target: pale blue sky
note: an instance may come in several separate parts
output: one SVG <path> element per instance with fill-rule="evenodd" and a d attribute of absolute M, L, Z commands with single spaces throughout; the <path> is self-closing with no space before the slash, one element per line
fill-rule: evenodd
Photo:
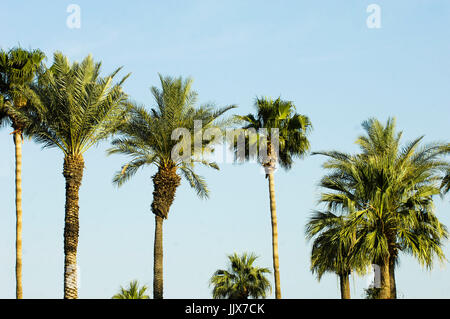
<path fill-rule="evenodd" d="M 133 99 L 150 107 L 154 104 L 148 87 L 158 84 L 157 74 L 192 77 L 201 102 L 214 102 L 218 105 L 239 104 L 236 113 L 250 113 L 256 95 L 278 96 L 295 102 L 298 111 L 309 116 L 314 126 L 310 139 L 313 150 L 329 150 L 358 151 L 353 141 L 362 131 L 359 123 L 373 116 L 385 121 L 388 116 L 395 116 L 406 141 L 425 134 L 425 141 L 447 140 L 450 115 L 450 2 L 443 0 L 427 0 L 367 1 L 363 0 L 279 1 L 145 1 L 2 1 L 0 9 L 0 48 L 5 49 L 18 45 L 28 48 L 41 48 L 48 56 L 47 63 L 51 63 L 53 51 L 58 50 L 78 61 L 91 52 L 96 60 L 102 60 L 104 75 L 121 65 L 132 74 L 124 86 Z M 165 298 L 210 298 L 208 280 L 215 270 L 226 266 L 226 255 L 235 252 L 251 251 L 260 255 L 259 265 L 271 267 L 270 217 L 267 182 L 256 164 L 235 165 L 222 163 L 220 172 L 198 169 L 208 180 L 212 198 L 202 202 L 183 181 L 164 229 Z M 154 218 L 150 211 L 153 169 L 145 169 L 119 190 L 111 184 L 112 175 L 125 161 L 120 156 L 105 157 L 106 143 L 87 151 L 85 174 L 80 194 L 80 239 L 78 252 L 80 272 L 80 298 L 109 298 L 123 285 L 134 279 L 152 286 Z M 41 151 L 39 146 L 27 140 L 23 148 L 23 282 L 25 298 L 62 298 L 63 291 L 64 180 L 62 174 L 62 154 L 54 149 Z M 296 163 L 290 172 L 278 171 L 276 177 L 281 281 L 283 298 L 339 298 L 337 277 L 327 274 L 319 284 L 309 270 L 310 245 L 304 240 L 304 226 L 319 197 L 318 181 L 323 174 L 321 157 L 309 157 Z M 14 160 L 12 139 L 9 127 L 0 130 L 0 298 L 15 298 L 14 264 Z M 410 257 L 402 255 L 397 277 L 398 295 L 410 298 L 450 298 L 450 271 L 447 263 L 428 272 Z M 81 8 L 81 29 L 70 29 L 66 26 L 67 6 L 76 2 Z M 368 29 L 366 8 L 371 2 L 381 6 L 381 29 Z M 450 227 L 450 198 L 436 200 L 437 215 Z M 354 276 L 351 284 L 353 297 L 361 298 L 368 279 Z M 448 243 L 444 251 L 450 256 Z"/>

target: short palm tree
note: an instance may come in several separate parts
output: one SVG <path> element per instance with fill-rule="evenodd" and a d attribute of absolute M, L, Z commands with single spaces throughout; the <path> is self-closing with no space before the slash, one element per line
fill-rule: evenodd
<path fill-rule="evenodd" d="M 269 98 L 257 98 L 255 103 L 256 115 L 250 114 L 243 116 L 235 116 L 242 124 L 242 129 L 247 130 L 254 130 L 256 139 L 246 136 L 246 150 L 243 158 L 239 149 L 233 141 L 231 141 L 238 160 L 249 160 L 254 154 L 248 150 L 257 148 L 261 150 L 265 149 L 265 154 L 259 154 L 258 159 L 260 163 L 264 168 L 269 182 L 269 193 L 272 229 L 272 241 L 275 294 L 276 299 L 281 299 L 281 290 L 279 268 L 278 243 L 278 235 L 274 178 L 274 174 L 277 164 L 286 169 L 291 169 L 295 157 L 301 158 L 308 152 L 310 145 L 307 137 L 312 127 L 308 117 L 295 112 L 295 105 L 289 101 L 285 101 L 280 98 L 273 100 Z"/>
<path fill-rule="evenodd" d="M 306 227 L 306 234 L 308 239 L 314 238 L 311 255 L 311 271 L 316 274 L 319 281 L 326 272 L 330 272 L 334 273 L 339 277 L 341 294 L 341 299 L 350 299 L 350 291 L 349 276 L 353 270 L 359 274 L 364 274 L 369 264 L 365 257 L 358 250 L 358 246 L 357 235 L 344 237 L 340 234 L 345 226 L 346 221 L 344 216 L 337 216 L 330 212 L 322 212 L 316 211 L 310 219 Z"/>
<path fill-rule="evenodd" d="M 54 61 L 51 67 L 39 74 L 39 83 L 33 86 L 25 92 L 33 106 L 29 112 L 20 114 L 27 122 L 27 130 L 37 142 L 42 143 L 44 148 L 51 147 L 57 147 L 63 152 L 64 156 L 63 174 L 66 184 L 64 243 L 65 260 L 64 265 L 64 298 L 73 299 L 78 297 L 77 274 L 77 252 L 79 232 L 79 191 L 81 184 L 85 165 L 83 155 L 89 148 L 112 134 L 123 121 L 127 108 L 126 96 L 121 87 L 127 76 L 114 84 L 113 80 L 121 68 L 114 71 L 111 75 L 104 77 L 100 76 L 101 63 L 95 62 L 91 56 L 86 57 L 81 63 L 76 62 L 72 63 L 61 53 L 57 52 L 54 56 Z"/>
<path fill-rule="evenodd" d="M 361 154 L 351 155 L 334 151 L 315 153 L 327 156 L 329 160 L 323 166 L 331 172 L 322 178 L 320 185 L 327 190 L 320 199 L 332 211 L 346 212 L 348 221 L 340 236 L 351 236 L 356 232 L 358 236 L 360 254 L 365 255 L 369 261 L 379 265 L 381 270 L 381 283 L 380 298 L 395 298 L 395 284 L 394 269 L 400 251 L 412 254 L 424 265 L 431 267 L 435 255 L 443 261 L 442 242 L 448 235 L 446 228 L 438 220 L 434 213 L 433 196 L 439 194 L 439 172 L 449 164 L 440 159 L 442 145 L 434 144 L 418 147 L 422 138 L 418 138 L 400 149 L 401 134 L 395 134 L 395 123 L 391 118 L 384 126 L 374 118 L 362 124 L 368 134 L 356 140 L 362 150 Z"/>
<path fill-rule="evenodd" d="M 185 177 L 189 184 L 201 198 L 207 198 L 209 193 L 205 180 L 194 172 L 194 164 L 198 163 L 218 170 L 217 163 L 208 161 L 192 149 L 191 138 L 203 133 L 206 128 L 214 128 L 221 129 L 225 122 L 218 121 L 222 114 L 234 107 L 233 106 L 217 109 L 210 105 L 195 107 L 197 93 L 191 89 L 192 83 L 191 79 L 164 77 L 160 75 L 161 89 L 155 87 L 151 89 L 157 105 L 149 113 L 144 107 L 134 106 L 131 110 L 127 123 L 120 128 L 120 136 L 112 141 L 112 146 L 109 150 L 108 154 L 122 154 L 132 157 L 115 176 L 113 182 L 119 186 L 128 180 L 141 168 L 152 165 L 158 169 L 153 178 L 153 201 L 151 205 L 152 212 L 155 216 L 154 267 L 153 291 L 154 299 L 163 299 L 163 220 L 167 219 L 170 208 L 174 200 L 176 191 L 181 181 L 180 173 Z M 186 135 L 182 138 L 187 140 L 178 142 L 179 135 L 174 137 L 176 131 L 183 131 Z M 201 152 L 207 142 L 201 141 L 200 150 Z M 202 129 L 198 129 L 197 123 L 202 125 Z M 179 151 L 183 151 L 183 155 L 179 156 Z M 177 149 L 181 142 L 182 147 Z"/>
<path fill-rule="evenodd" d="M 34 81 L 37 71 L 40 67 L 45 56 L 40 50 L 25 50 L 21 48 L 13 48 L 7 52 L 2 50 L 0 52 L 0 94 L 2 97 L 2 110 L 0 110 L 0 125 L 9 120 L 13 129 L 13 139 L 15 146 L 15 168 L 16 225 L 16 298 L 21 299 L 23 295 L 22 280 L 22 142 L 22 138 L 24 127 L 24 123 L 7 110 L 25 108 L 27 105 L 27 100 L 19 88 L 30 84 Z M 9 106 L 5 109 L 5 103 Z"/>
<path fill-rule="evenodd" d="M 267 292 L 271 293 L 271 286 L 269 281 L 266 277 L 266 274 L 270 274 L 270 270 L 267 268 L 261 268 L 253 265 L 258 256 L 245 253 L 240 256 L 235 253 L 232 255 L 227 256 L 230 264 L 228 270 L 217 270 L 210 279 L 210 284 L 214 286 L 212 293 L 214 299 L 248 299 L 249 297 L 257 299 L 258 298 L 266 298 Z"/>
<path fill-rule="evenodd" d="M 139 284 L 137 280 L 136 280 L 129 282 L 129 287 L 126 289 L 121 286 L 120 291 L 120 292 L 116 294 L 111 298 L 114 299 L 147 299 L 151 298 L 146 294 L 146 292 L 148 288 L 146 285 L 139 287 Z"/>

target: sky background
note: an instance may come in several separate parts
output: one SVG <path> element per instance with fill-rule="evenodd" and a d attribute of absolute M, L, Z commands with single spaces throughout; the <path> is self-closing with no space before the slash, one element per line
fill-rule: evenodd
<path fill-rule="evenodd" d="M 313 151 L 336 149 L 349 152 L 359 151 L 353 141 L 362 133 L 361 122 L 373 116 L 384 122 L 390 116 L 396 116 L 398 129 L 404 132 L 404 142 L 425 134 L 425 141 L 448 141 L 450 112 L 450 2 L 445 0 L 349 1 L 163 1 L 2 1 L 0 8 L 0 48 L 6 50 L 16 45 L 45 51 L 49 66 L 54 51 L 60 50 L 72 60 L 80 60 L 90 53 L 103 63 L 104 75 L 123 65 L 122 74 L 133 72 L 123 87 L 132 99 L 149 107 L 155 106 L 149 87 L 159 85 L 158 74 L 193 78 L 200 103 L 213 102 L 218 106 L 237 104 L 236 115 L 252 112 L 255 97 L 263 95 L 294 101 L 298 112 L 308 115 L 314 127 L 310 140 Z M 226 267 L 228 253 L 249 251 L 259 255 L 258 266 L 272 267 L 270 212 L 267 181 L 256 164 L 237 164 L 223 163 L 219 172 L 200 167 L 197 171 L 207 179 L 211 192 L 210 200 L 200 200 L 184 181 L 180 187 L 164 228 L 164 298 L 211 298 L 211 290 L 207 282 L 215 270 Z M 150 211 L 153 168 L 146 168 L 119 189 L 111 184 L 113 175 L 127 159 L 120 156 L 106 156 L 107 142 L 87 151 L 85 158 L 86 168 L 80 195 L 80 237 L 78 251 L 80 274 L 79 298 L 109 298 L 135 278 L 152 288 L 154 217 Z M 62 175 L 63 157 L 58 149 L 43 150 L 31 141 L 25 141 L 23 148 L 23 280 L 24 298 L 61 298 L 63 294 L 64 179 Z M 339 285 L 335 274 L 326 275 L 319 283 L 309 270 L 310 245 L 304 238 L 305 225 L 321 194 L 317 185 L 323 173 L 323 157 L 313 156 L 297 161 L 290 172 L 279 171 L 275 174 L 282 297 L 287 298 L 340 298 Z M 0 298 L 15 298 L 15 276 L 14 150 L 11 129 L 7 127 L 0 132 Z M 402 255 L 396 275 L 399 298 L 450 298 L 450 272 L 448 263 L 436 265 L 432 271 L 425 270 L 411 257 Z M 71 29 L 66 26 L 67 8 L 73 2 L 81 7 L 81 29 Z M 367 8 L 373 2 L 381 7 L 381 29 L 371 29 L 366 26 Z M 445 225 L 450 226 L 450 195 L 444 199 L 436 198 L 437 215 Z M 351 276 L 351 295 L 361 299 L 371 278 Z M 447 242 L 444 253 L 450 257 L 450 248 Z"/>

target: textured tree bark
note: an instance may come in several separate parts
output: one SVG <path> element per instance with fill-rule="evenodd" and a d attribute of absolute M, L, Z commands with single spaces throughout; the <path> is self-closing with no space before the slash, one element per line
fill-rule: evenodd
<path fill-rule="evenodd" d="M 153 201 L 151 206 L 153 214 L 155 214 L 155 227 L 154 250 L 154 262 L 153 295 L 154 299 L 163 299 L 163 220 L 167 218 L 171 206 L 174 200 L 177 187 L 180 185 L 181 179 L 176 172 L 176 167 L 172 166 L 168 167 L 160 168 L 157 173 L 153 177 L 154 190 L 153 193 Z"/>
<path fill-rule="evenodd" d="M 159 216 L 155 215 L 155 227 L 154 250 L 154 269 L 153 292 L 153 299 L 163 299 L 163 218 Z"/>
<path fill-rule="evenodd" d="M 395 257 L 390 257 L 389 260 L 389 266 L 390 284 L 390 298 L 393 299 L 397 299 L 396 283 L 395 274 Z"/>
<path fill-rule="evenodd" d="M 15 188 L 16 220 L 16 264 L 15 268 L 16 276 L 16 299 L 23 299 L 22 276 L 22 135 L 20 130 L 16 130 L 13 135 L 14 142 L 15 146 Z"/>
<path fill-rule="evenodd" d="M 389 257 L 389 276 L 390 294 L 390 298 L 393 299 L 397 299 L 396 285 L 395 276 L 395 265 L 396 259 L 398 255 L 398 246 L 396 242 L 396 239 L 395 230 L 391 230 L 387 235 L 388 239 Z"/>
<path fill-rule="evenodd" d="M 380 292 L 380 299 L 390 299 L 390 292 L 391 292 L 389 268 L 389 257 L 387 257 L 379 263 L 380 269 L 380 283 L 381 287 Z"/>
<path fill-rule="evenodd" d="M 278 243 L 278 238 L 277 221 L 276 210 L 275 191 L 273 171 L 268 174 L 269 184 L 270 208 L 271 212 L 272 234 L 273 261 L 274 274 L 275 290 L 275 295 L 276 299 L 281 299 L 281 292 L 280 281 L 279 266 Z"/>
<path fill-rule="evenodd" d="M 77 259 L 77 252 L 79 233 L 79 191 L 82 180 L 84 168 L 84 158 L 80 155 L 67 155 L 64 160 L 64 167 L 63 172 L 66 182 L 65 224 L 64 233 L 64 252 L 65 256 L 64 271 L 64 299 L 77 299 L 78 297 Z"/>
<path fill-rule="evenodd" d="M 341 299 L 351 299 L 350 292 L 349 274 L 341 274 L 339 275 L 340 283 Z"/>

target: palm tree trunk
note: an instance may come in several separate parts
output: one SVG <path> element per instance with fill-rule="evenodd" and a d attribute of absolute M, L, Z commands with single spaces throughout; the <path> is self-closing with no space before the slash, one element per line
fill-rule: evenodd
<path fill-rule="evenodd" d="M 153 292 L 153 299 L 163 299 L 163 218 L 159 216 L 155 215 L 155 227 L 154 250 L 154 269 Z"/>
<path fill-rule="evenodd" d="M 379 263 L 380 269 L 380 283 L 381 287 L 380 292 L 379 299 L 389 299 L 391 290 L 390 289 L 390 282 L 389 261 L 389 257 L 388 257 L 381 260 L 383 261 Z"/>
<path fill-rule="evenodd" d="M 154 190 L 153 193 L 152 211 L 155 215 L 155 229 L 154 252 L 154 267 L 153 290 L 154 299 L 163 299 L 163 220 L 167 218 L 171 206 L 175 197 L 176 189 L 180 184 L 181 178 L 177 175 L 175 166 L 168 167 L 163 167 L 159 168 L 157 173 L 153 177 Z"/>
<path fill-rule="evenodd" d="M 63 172 L 66 182 L 65 224 L 64 233 L 64 252 L 65 256 L 64 271 L 64 299 L 78 299 L 77 264 L 77 252 L 79 233 L 79 191 L 83 175 L 84 167 L 84 158 L 80 155 L 67 155 L 64 160 L 64 167 Z"/>
<path fill-rule="evenodd" d="M 390 257 L 389 260 L 389 267 L 390 285 L 390 298 L 393 299 L 397 299 L 396 283 L 395 274 L 395 257 Z"/>
<path fill-rule="evenodd" d="M 351 299 L 350 295 L 350 291 L 349 274 L 339 274 L 340 283 L 341 299 Z"/>
<path fill-rule="evenodd" d="M 274 274 L 275 288 L 275 295 L 276 299 L 281 299 L 281 292 L 280 281 L 279 266 L 278 243 L 277 217 L 276 214 L 275 189 L 273 172 L 268 173 L 269 185 L 270 207 L 271 212 L 272 234 L 273 261 Z"/>
<path fill-rule="evenodd" d="M 16 299 L 23 299 L 22 276 L 22 133 L 19 131 L 15 131 L 13 136 L 15 147 L 15 190 L 16 218 L 16 264 L 15 268 L 16 276 Z"/>

